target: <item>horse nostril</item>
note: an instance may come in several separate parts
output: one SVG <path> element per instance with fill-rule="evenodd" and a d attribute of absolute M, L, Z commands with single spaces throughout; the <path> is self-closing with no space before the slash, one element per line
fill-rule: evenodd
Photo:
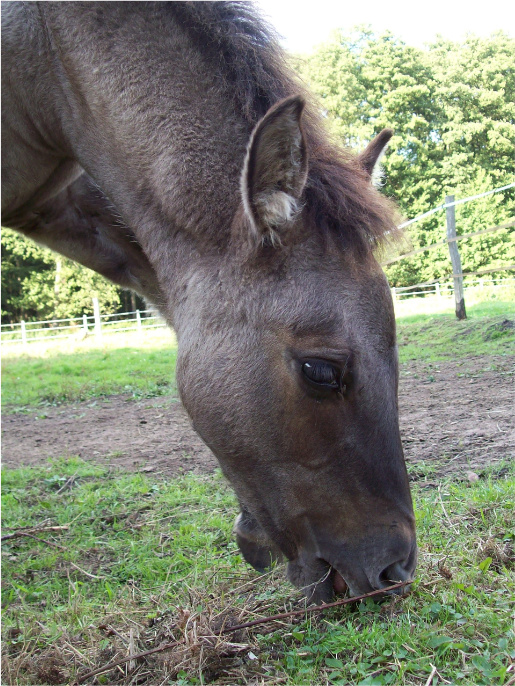
<path fill-rule="evenodd" d="M 396 562 L 396 563 L 389 565 L 386 569 L 381 572 L 379 576 L 379 580 L 382 584 L 386 585 L 390 585 L 396 583 L 406 581 L 410 578 L 410 574 L 400 562 Z"/>
<path fill-rule="evenodd" d="M 417 545 L 414 543 L 407 558 L 395 562 L 389 565 L 379 574 L 378 581 L 378 588 L 383 588 L 400 582 L 404 582 L 413 579 L 417 561 Z M 409 587 L 407 586 L 393 592 L 402 593 L 407 591 Z"/>

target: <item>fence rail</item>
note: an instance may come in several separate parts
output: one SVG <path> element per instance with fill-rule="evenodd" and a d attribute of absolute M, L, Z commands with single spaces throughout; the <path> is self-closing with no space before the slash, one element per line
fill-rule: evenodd
<path fill-rule="evenodd" d="M 415 249 L 407 253 L 405 253 L 382 263 L 382 266 L 387 266 L 411 256 L 432 250 L 436 248 L 456 242 L 483 234 L 493 232 L 510 228 L 515 226 L 515 219 L 506 223 L 479 231 L 467 234 L 462 234 L 451 238 L 447 238 L 420 248 Z M 503 269 L 513 268 L 513 265 L 509 265 Z M 502 271 L 502 267 L 491 271 Z M 441 229 L 443 232 L 445 229 Z"/>
<path fill-rule="evenodd" d="M 417 284 L 405 287 L 395 287 L 391 289 L 393 298 L 398 301 L 407 297 L 433 296 L 452 299 L 454 292 L 453 283 L 450 281 L 437 281 Z M 515 276 L 514 278 L 496 279 L 481 279 L 464 282 L 464 290 L 482 290 L 488 288 L 506 288 L 511 286 L 515 286 Z"/>
<path fill-rule="evenodd" d="M 1 344 L 18 344 L 27 345 L 33 342 L 49 341 L 62 339 L 80 340 L 92 335 L 99 337 L 108 334 L 133 331 L 135 332 L 153 329 L 166 328 L 167 323 L 152 310 L 136 310 L 136 311 L 111 314 L 85 315 L 75 318 L 13 323 L 1 325 Z"/>

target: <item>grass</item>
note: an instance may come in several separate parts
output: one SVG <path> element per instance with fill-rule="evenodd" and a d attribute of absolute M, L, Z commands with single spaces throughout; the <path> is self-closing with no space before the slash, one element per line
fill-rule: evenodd
<path fill-rule="evenodd" d="M 215 646 L 200 634 L 212 635 L 224 620 L 239 622 L 302 605 L 300 595 L 284 582 L 281 568 L 261 578 L 242 563 L 230 531 L 237 509 L 236 500 L 219 474 L 209 478 L 187 475 L 170 482 L 157 482 L 143 475 L 118 473 L 77 460 L 53 462 L 43 467 L 7 471 L 3 478 L 4 533 L 43 528 L 29 536 L 16 536 L 3 541 L 4 575 L 2 596 L 7 678 L 10 684 L 68 683 L 81 674 L 125 655 L 131 634 L 136 652 L 176 639 L 186 642 L 175 651 L 155 655 L 126 677 L 127 665 L 98 676 L 98 683 L 140 683 L 155 684 L 246 683 L 252 678 L 268 684 L 424 684 L 428 683 L 507 684 L 513 676 L 515 649 L 512 621 L 515 593 L 515 511 L 513 463 L 483 472 L 478 482 L 444 483 L 437 489 L 414 488 L 420 551 L 419 578 L 411 595 L 379 603 L 368 601 L 290 623 L 261 627 Z M 52 532 L 50 526 L 68 527 Z"/>
<path fill-rule="evenodd" d="M 154 339 L 150 334 L 147 340 L 141 338 L 137 346 L 115 347 L 117 343 L 114 336 L 100 346 L 91 346 L 85 351 L 74 349 L 65 353 L 62 349 L 46 348 L 31 354 L 3 354 L 2 359 L 2 398 L 4 411 L 18 411 L 33 407 L 85 400 L 115 394 L 129 394 L 137 398 L 175 394 L 174 372 L 177 349 L 175 339 L 169 335 L 165 338 L 157 336 L 158 346 L 153 345 Z"/>
<path fill-rule="evenodd" d="M 515 317 L 515 301 L 498 302 L 494 301 L 475 304 L 467 307 L 467 320 L 458 321 L 453 313 L 432 312 L 429 316 L 418 303 L 401 303 L 403 310 L 397 309 L 397 334 L 399 349 L 399 356 L 401 363 L 413 360 L 426 361 L 444 361 L 468 357 L 515 354 L 515 328 L 513 324 Z M 512 324 L 503 324 L 506 320 Z"/>

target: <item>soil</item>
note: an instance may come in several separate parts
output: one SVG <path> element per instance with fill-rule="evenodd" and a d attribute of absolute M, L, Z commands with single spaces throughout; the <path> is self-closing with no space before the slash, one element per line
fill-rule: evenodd
<path fill-rule="evenodd" d="M 429 487 L 443 477 L 475 478 L 470 472 L 480 475 L 485 469 L 515 455 L 514 384 L 514 358 L 507 356 L 487 358 L 479 357 L 457 362 L 409 363 L 401 365 L 399 395 L 401 433 L 411 479 L 424 481 Z M 120 395 L 93 401 L 39 409 L 27 413 L 5 414 L 2 419 L 2 454 L 4 467 L 43 464 L 48 458 L 75 456 L 98 463 L 169 477 L 187 471 L 202 473 L 213 471 L 218 466 L 213 455 L 193 430 L 184 409 L 176 398 L 162 397 L 140 401 Z"/>

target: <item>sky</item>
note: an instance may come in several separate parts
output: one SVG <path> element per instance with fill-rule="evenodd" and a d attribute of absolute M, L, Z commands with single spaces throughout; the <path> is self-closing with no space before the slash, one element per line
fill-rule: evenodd
<path fill-rule="evenodd" d="M 255 0 L 284 39 L 283 44 L 289 51 L 305 53 L 310 52 L 314 46 L 327 39 L 332 30 L 339 28 L 347 30 L 358 24 L 370 24 L 377 33 L 389 30 L 410 45 L 421 48 L 439 34 L 451 40 L 461 40 L 467 32 L 485 36 L 501 29 L 515 39 L 515 0 L 491 0 L 485 5 L 481 2 L 458 2 L 454 0 L 431 0 L 420 3 L 404 0 L 321 0 Z"/>

